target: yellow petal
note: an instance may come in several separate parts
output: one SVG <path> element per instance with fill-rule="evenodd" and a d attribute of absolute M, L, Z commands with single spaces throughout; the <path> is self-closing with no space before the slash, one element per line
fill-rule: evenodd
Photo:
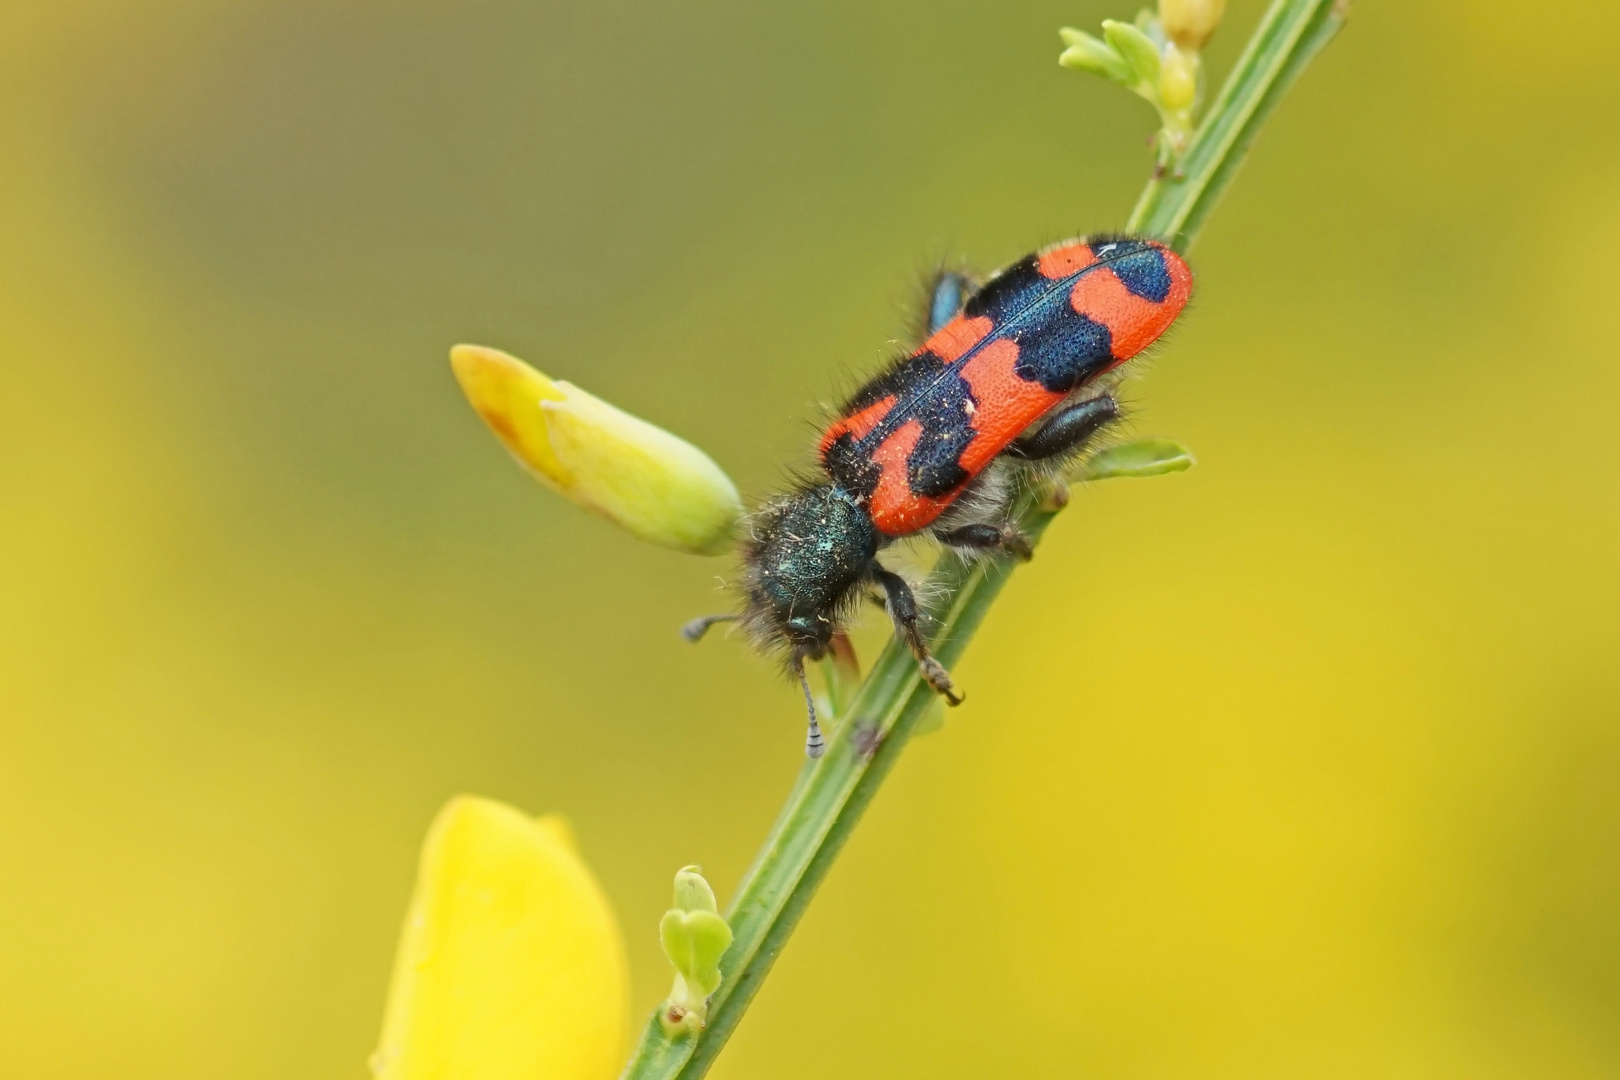
<path fill-rule="evenodd" d="M 535 819 L 496 801 L 459 796 L 440 812 L 424 843 L 416 888 L 403 929 L 373 1073 L 380 1080 L 610 1080 L 617 1075 L 625 1045 L 628 1006 L 626 962 L 620 932 L 597 883 L 574 850 L 565 822 L 555 815 Z"/>
<path fill-rule="evenodd" d="M 572 485 L 573 479 L 553 453 L 547 428 L 540 410 L 540 401 L 561 399 L 563 395 L 552 381 L 522 361 L 500 350 L 474 345 L 458 345 L 451 349 L 452 368 L 463 390 L 475 410 L 513 455 L 539 478 L 560 491 Z"/>

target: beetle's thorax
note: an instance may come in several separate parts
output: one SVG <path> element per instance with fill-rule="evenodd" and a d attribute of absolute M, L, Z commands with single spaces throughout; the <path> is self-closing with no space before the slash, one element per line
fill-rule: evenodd
<path fill-rule="evenodd" d="M 770 644 L 788 648 L 797 659 L 817 659 L 825 654 L 855 587 L 871 573 L 873 560 L 882 539 L 867 510 L 848 492 L 834 483 L 824 483 L 802 489 L 761 509 L 751 524 L 750 537 L 744 552 L 747 569 L 745 581 L 750 628 Z"/>

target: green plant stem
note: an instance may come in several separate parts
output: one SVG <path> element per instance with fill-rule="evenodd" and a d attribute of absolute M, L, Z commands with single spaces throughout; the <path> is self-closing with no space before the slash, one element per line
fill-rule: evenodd
<path fill-rule="evenodd" d="M 1127 224 L 1127 230 L 1167 238 L 1178 251 L 1187 251 L 1208 215 L 1243 164 L 1267 119 L 1305 68 L 1343 25 L 1350 0 L 1274 0 L 1176 166 L 1150 180 Z"/>
<path fill-rule="evenodd" d="M 708 1026 L 696 1036 L 669 1039 L 655 1016 L 651 1018 L 623 1074 L 623 1080 L 699 1080 L 738 1024 L 830 866 L 932 700 L 907 649 L 892 639 L 857 691 L 820 761 L 807 765 L 766 842 L 740 886 L 727 917 L 735 937 L 721 964 L 725 979 L 710 1001 Z M 1130 231 L 1167 237 L 1176 249 L 1185 251 L 1246 156 L 1268 115 L 1303 69 L 1342 24 L 1344 0 L 1275 0 L 1173 171 L 1153 178 L 1127 225 Z M 932 649 L 947 667 L 956 663 L 1016 564 L 1001 559 L 968 563 L 946 554 L 922 594 L 936 598 L 929 611 L 936 628 Z M 1030 491 L 1019 503 L 1016 516 L 1032 540 L 1038 540 L 1057 512 L 1040 501 L 1047 493 Z"/>

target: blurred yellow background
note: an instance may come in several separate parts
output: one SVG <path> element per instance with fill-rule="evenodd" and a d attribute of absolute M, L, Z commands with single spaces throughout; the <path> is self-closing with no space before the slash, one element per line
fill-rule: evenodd
<path fill-rule="evenodd" d="M 569 815 L 630 939 L 638 1018 L 669 986 L 655 931 L 676 867 L 700 861 L 724 897 L 739 878 L 801 761 L 797 693 L 732 639 L 685 647 L 677 625 L 712 608 L 726 564 L 652 549 L 548 495 L 512 465 L 459 396 L 445 354 L 458 339 L 500 346 L 699 442 L 756 495 L 807 445 L 816 408 L 888 355 L 919 272 L 946 255 L 990 267 L 1053 239 L 1122 222 L 1148 164 L 1149 107 L 1100 81 L 1058 69 L 1056 28 L 1132 12 L 1116 3 L 562 3 L 545 0 L 12 0 L 0 21 L 0 1072 L 30 1079 L 363 1076 L 421 837 L 436 807 L 463 790 Z M 994 612 L 957 674 L 970 702 L 910 752 L 866 819 L 714 1074 L 718 1077 L 1596 1077 L 1620 1074 L 1620 450 L 1615 324 L 1620 218 L 1613 4 L 1367 1 L 1286 104 L 1195 250 L 1195 304 L 1132 390 L 1135 431 L 1184 439 L 1202 460 L 1189 475 L 1084 490 Z M 1262 6 L 1236 0 L 1209 55 L 1222 75 Z"/>

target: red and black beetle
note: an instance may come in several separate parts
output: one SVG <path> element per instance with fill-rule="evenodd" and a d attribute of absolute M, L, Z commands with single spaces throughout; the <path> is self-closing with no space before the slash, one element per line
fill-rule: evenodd
<path fill-rule="evenodd" d="M 1114 235 L 1074 240 L 1047 247 L 999 271 L 975 290 L 956 275 L 942 275 L 931 300 L 930 334 L 919 349 L 895 361 L 851 396 L 819 441 L 820 474 L 765 504 L 752 516 L 743 546 L 745 607 L 741 616 L 718 616 L 688 624 L 693 640 L 714 620 L 739 617 L 760 648 L 781 654 L 804 688 L 810 714 L 807 753 L 816 758 L 824 746 L 804 672 L 805 661 L 825 657 L 867 585 L 882 588 L 891 619 L 915 656 L 924 679 L 952 704 L 959 702 L 948 673 L 930 654 L 918 625 L 918 602 L 906 582 L 876 558 L 885 545 L 928 528 L 939 542 L 958 548 L 1029 556 L 1029 541 L 1009 519 L 1011 485 L 994 465 L 1049 461 L 1078 453 L 1119 413 L 1112 396 L 1091 393 L 1099 378 L 1153 344 L 1183 310 L 1192 289 L 1192 272 L 1178 254 L 1156 240 Z"/>

